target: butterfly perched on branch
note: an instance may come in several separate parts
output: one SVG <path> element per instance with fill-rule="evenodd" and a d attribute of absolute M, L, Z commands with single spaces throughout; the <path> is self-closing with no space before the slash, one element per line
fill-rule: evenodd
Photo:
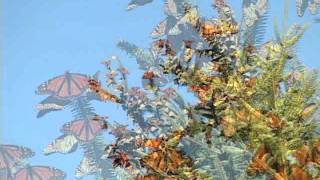
<path fill-rule="evenodd" d="M 94 115 L 94 117 L 90 120 L 101 122 L 101 128 L 104 129 L 108 129 L 108 125 L 106 119 L 109 117 L 103 117 L 98 115 Z"/>
<path fill-rule="evenodd" d="M 146 139 L 140 143 L 145 147 L 151 148 L 152 151 L 150 152 L 140 160 L 141 166 L 149 169 L 153 172 L 163 174 L 174 175 L 179 174 L 179 168 L 192 168 L 192 159 L 187 156 L 180 150 L 176 148 L 180 141 L 185 135 L 185 131 L 178 129 L 166 137 L 162 137 L 151 139 Z"/>
<path fill-rule="evenodd" d="M 168 41 L 170 40 L 164 39 L 160 39 L 153 42 L 153 44 L 154 50 L 155 48 L 157 52 L 162 54 L 163 55 L 168 55 L 175 56 L 176 54 L 176 53 L 173 49 L 172 44 Z"/>
<path fill-rule="evenodd" d="M 130 163 L 129 161 L 129 157 L 128 154 L 124 151 L 120 149 L 119 148 L 117 144 L 112 144 L 108 146 L 107 146 L 105 150 L 109 159 L 113 159 L 113 167 L 122 167 L 126 168 L 132 165 Z"/>
<path fill-rule="evenodd" d="M 205 38 L 209 38 L 213 36 L 224 34 L 235 34 L 239 32 L 239 28 L 238 25 L 229 23 L 227 22 L 223 22 L 215 24 L 215 23 L 208 21 L 201 23 L 200 28 L 200 34 Z"/>
<path fill-rule="evenodd" d="M 101 87 L 101 83 L 94 79 L 89 79 L 89 85 L 90 89 L 98 94 L 100 98 L 106 101 L 108 100 L 111 101 L 118 103 L 121 103 L 121 99 L 115 95 L 112 94 L 106 90 Z"/>
<path fill-rule="evenodd" d="M 184 167 L 191 167 L 192 163 L 191 159 L 186 156 L 180 151 L 176 149 L 171 148 L 167 148 L 165 151 L 161 150 L 157 150 L 150 153 L 141 159 L 141 162 L 142 166 L 147 167 L 156 172 L 158 172 L 170 174 L 176 174 L 178 173 L 177 169 Z"/>
<path fill-rule="evenodd" d="M 250 175 L 255 175 L 257 172 L 262 173 L 260 172 L 265 172 L 270 169 L 270 165 L 268 164 L 268 160 L 270 157 L 270 152 L 269 154 L 265 145 L 261 145 L 258 149 L 250 162 L 248 166 L 247 173 Z"/>

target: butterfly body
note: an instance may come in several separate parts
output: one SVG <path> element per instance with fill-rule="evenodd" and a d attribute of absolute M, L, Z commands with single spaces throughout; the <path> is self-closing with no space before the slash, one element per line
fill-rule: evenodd
<path fill-rule="evenodd" d="M 89 79 L 88 81 L 90 89 L 93 91 L 97 93 L 97 94 L 102 100 L 115 102 L 117 103 L 121 103 L 121 99 L 115 95 L 112 94 L 106 90 L 101 87 L 101 83 L 94 79 Z"/>

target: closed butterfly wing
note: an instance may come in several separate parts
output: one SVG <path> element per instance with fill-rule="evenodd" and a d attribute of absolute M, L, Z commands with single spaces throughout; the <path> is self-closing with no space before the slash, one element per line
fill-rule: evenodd
<path fill-rule="evenodd" d="M 63 132 L 67 134 L 71 134 L 75 136 L 79 141 L 89 141 L 95 138 L 102 129 L 102 127 L 101 122 L 97 121 L 94 121 L 90 119 L 78 119 L 80 120 L 75 120 L 71 122 L 67 123 L 63 126 L 62 131 Z"/>
<path fill-rule="evenodd" d="M 154 0 L 131 0 L 129 4 L 128 5 L 127 9 L 128 11 L 138 7 L 141 6 L 145 5 L 152 2 Z"/>
<path fill-rule="evenodd" d="M 81 160 L 81 161 L 77 168 L 76 169 L 75 175 L 77 178 L 81 178 L 88 175 L 96 173 L 100 171 L 101 171 L 92 160 L 92 159 L 86 156 Z"/>
<path fill-rule="evenodd" d="M 183 9 L 183 4 L 184 0 L 166 0 L 165 3 L 165 9 L 166 13 L 170 16 L 178 17 L 183 13 L 184 7 Z"/>
<path fill-rule="evenodd" d="M 166 19 L 162 21 L 153 29 L 153 30 L 150 35 L 151 35 L 152 38 L 158 38 L 162 37 L 165 33 L 167 28 L 168 22 L 168 20 Z"/>
<path fill-rule="evenodd" d="M 87 89 L 89 77 L 86 75 L 81 74 L 77 73 L 71 73 L 67 72 L 63 75 L 61 75 L 47 81 L 47 82 L 43 83 L 39 86 L 37 92 L 35 93 L 42 94 L 50 94 L 58 97 L 65 98 L 72 97 L 80 95 Z"/>
<path fill-rule="evenodd" d="M 66 154 L 74 152 L 77 148 L 78 144 L 78 141 L 74 135 L 63 135 L 59 137 L 47 146 L 44 150 L 44 154 L 47 155 L 54 153 L 59 153 Z"/>
<path fill-rule="evenodd" d="M 111 134 L 118 138 L 123 138 L 124 136 L 128 136 L 130 133 L 129 129 L 128 131 L 128 127 L 127 125 L 123 125 L 116 122 L 110 126 L 110 134 Z"/>
<path fill-rule="evenodd" d="M 198 10 L 196 8 L 192 8 L 179 20 L 178 21 L 174 27 L 169 30 L 168 34 L 171 35 L 177 35 L 182 33 L 181 29 L 180 28 L 187 25 L 188 24 L 193 25 L 191 26 L 196 26 L 197 23 L 199 18 Z"/>
<path fill-rule="evenodd" d="M 0 145 L 0 169 L 13 167 L 16 163 L 24 159 L 25 158 L 33 156 L 34 154 L 29 148 L 13 145 Z"/>
<path fill-rule="evenodd" d="M 56 168 L 47 166 L 27 166 L 17 171 L 14 177 L 14 180 L 60 180 L 65 179 L 65 175 L 66 176 L 64 172 Z"/>
<path fill-rule="evenodd" d="M 61 110 L 71 102 L 71 101 L 67 99 L 61 98 L 54 96 L 49 96 L 44 100 L 39 103 L 36 107 L 38 111 L 37 118 L 39 118 L 47 114 L 48 113 L 55 111 L 59 111 Z"/>
<path fill-rule="evenodd" d="M 160 150 L 154 151 L 150 153 L 142 159 L 142 162 L 150 168 L 155 170 L 157 171 L 169 173 L 177 173 L 178 168 L 185 167 L 191 167 L 191 159 L 187 157 L 184 156 L 181 151 L 174 149 L 168 148 L 170 149 L 165 149 L 165 151 Z"/>

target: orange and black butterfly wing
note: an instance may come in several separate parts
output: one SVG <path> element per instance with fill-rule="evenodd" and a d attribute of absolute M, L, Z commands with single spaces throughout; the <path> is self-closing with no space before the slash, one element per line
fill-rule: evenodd
<path fill-rule="evenodd" d="M 100 97 L 102 99 L 106 101 L 112 101 L 118 103 L 122 102 L 121 101 L 121 99 L 115 95 L 114 95 L 107 91 L 103 89 L 99 89 L 101 90 L 98 92 L 98 94 Z"/>

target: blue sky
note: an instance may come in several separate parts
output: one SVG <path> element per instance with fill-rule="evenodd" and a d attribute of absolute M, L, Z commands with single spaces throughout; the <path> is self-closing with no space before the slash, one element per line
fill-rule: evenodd
<path fill-rule="evenodd" d="M 130 85 L 140 85 L 139 79 L 141 74 L 132 58 L 129 58 L 115 46 L 117 41 L 123 39 L 143 47 L 148 47 L 151 41 L 149 34 L 154 26 L 164 18 L 162 11 L 162 2 L 157 0 L 153 3 L 130 12 L 125 11 L 127 0 L 120 0 L 56 0 L 52 1 L 36 0 L 3 0 L 1 14 L 3 26 L 1 33 L 2 78 L 1 103 L 1 143 L 24 145 L 36 151 L 36 156 L 30 159 L 31 164 L 39 164 L 56 166 L 68 173 L 68 179 L 73 179 L 74 171 L 81 158 L 81 151 L 67 155 L 54 155 L 46 156 L 42 155 L 42 149 L 55 138 L 61 135 L 59 129 L 66 122 L 72 120 L 71 113 L 67 111 L 50 114 L 37 120 L 35 106 L 46 96 L 37 96 L 34 92 L 37 86 L 46 80 L 58 75 L 63 74 L 66 70 L 88 74 L 93 74 L 98 70 L 104 70 L 99 62 L 112 54 L 119 55 L 130 70 Z M 299 55 L 306 65 L 313 68 L 320 67 L 319 55 L 320 25 L 318 24 L 311 27 L 305 34 L 299 45 Z M 124 122 L 126 118 L 120 108 L 110 104 L 96 104 L 97 113 L 109 115 L 110 119 Z M 273 20 L 275 16 L 282 18 L 283 6 L 282 1 L 271 0 L 271 8 L 269 14 L 268 37 L 273 37 Z M 304 18 L 298 18 L 295 14 L 295 6 L 291 2 L 289 21 L 294 22 L 310 22 L 313 17 L 308 12 Z M 211 0 L 198 0 L 200 8 L 207 17 L 215 14 L 212 10 L 210 4 Z M 240 5 L 239 0 L 231 4 L 235 9 L 236 13 L 240 14 Z M 83 179 L 92 179 L 88 177 Z"/>

